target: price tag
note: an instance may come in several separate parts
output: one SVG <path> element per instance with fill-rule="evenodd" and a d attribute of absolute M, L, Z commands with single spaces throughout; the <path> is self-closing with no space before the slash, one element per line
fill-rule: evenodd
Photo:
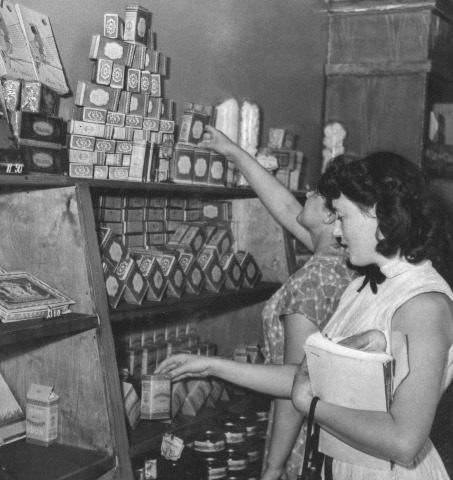
<path fill-rule="evenodd" d="M 62 311 L 61 308 L 52 308 L 48 307 L 47 312 L 46 318 L 49 319 L 59 317 L 62 315 Z"/>
<path fill-rule="evenodd" d="M 183 440 L 169 433 L 165 433 L 162 440 L 161 449 L 161 453 L 167 460 L 176 461 L 180 458 L 184 447 L 184 443 Z"/>
<path fill-rule="evenodd" d="M 0 163 L 0 173 L 5 174 L 21 174 L 23 173 L 24 165 L 20 163 Z"/>

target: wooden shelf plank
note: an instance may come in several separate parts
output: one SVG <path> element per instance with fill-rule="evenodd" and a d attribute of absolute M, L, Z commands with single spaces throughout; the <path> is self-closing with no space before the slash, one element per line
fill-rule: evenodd
<path fill-rule="evenodd" d="M 114 457 L 95 451 L 55 444 L 46 447 L 29 444 L 24 441 L 19 441 L 0 447 L 0 465 L 5 467 L 20 480 L 94 480 L 115 467 Z"/>
<path fill-rule="evenodd" d="M 94 328 L 98 327 L 98 321 L 96 316 L 76 313 L 68 313 L 60 317 L 49 319 L 41 319 L 27 320 L 5 323 L 0 323 L 0 346 L 10 344 L 20 343 L 40 338 L 67 334 L 85 331 Z"/>
<path fill-rule="evenodd" d="M 223 313 L 248 306 L 268 299 L 281 285 L 277 283 L 262 282 L 253 289 L 229 290 L 224 289 L 217 293 L 206 292 L 200 295 L 191 295 L 185 294 L 179 299 L 166 297 L 159 302 L 147 301 L 140 305 L 133 305 L 124 303 L 119 305 L 116 309 L 111 309 L 110 317 L 112 322 L 118 322 L 127 320 L 132 321 L 144 319 L 150 320 L 157 319 L 163 316 L 172 315 L 178 312 L 185 312 L 205 310 L 209 310 L 210 314 Z"/>
<path fill-rule="evenodd" d="M 22 186 L 30 188 L 57 187 L 72 186 L 78 184 L 86 184 L 92 189 L 103 191 L 122 191 L 141 192 L 145 193 L 148 192 L 199 195 L 203 197 L 233 198 L 237 199 L 244 198 L 256 198 L 256 195 L 250 187 L 224 187 L 163 183 L 148 183 L 77 178 L 72 177 L 55 175 L 40 176 L 38 175 L 0 175 L 0 185 L 17 187 Z M 293 192 L 296 197 L 303 197 L 306 193 L 301 191 L 299 192 Z"/>

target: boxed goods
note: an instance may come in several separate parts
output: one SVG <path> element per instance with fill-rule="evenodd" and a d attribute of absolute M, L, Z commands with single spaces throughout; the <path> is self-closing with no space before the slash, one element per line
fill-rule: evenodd
<path fill-rule="evenodd" d="M 28 390 L 26 402 L 26 442 L 44 446 L 48 446 L 57 441 L 58 431 L 58 408 L 59 396 L 53 391 L 53 387 L 34 384 L 32 384 Z"/>
<path fill-rule="evenodd" d="M 164 375 L 147 375 L 142 375 L 142 384 L 141 407 L 140 411 L 142 419 L 166 419 L 170 418 L 171 410 L 171 380 Z"/>

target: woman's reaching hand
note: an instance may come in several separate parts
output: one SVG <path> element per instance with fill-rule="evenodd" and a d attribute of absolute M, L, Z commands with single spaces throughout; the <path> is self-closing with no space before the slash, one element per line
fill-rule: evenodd
<path fill-rule="evenodd" d="M 157 368 L 155 372 L 157 374 L 164 374 L 170 377 L 174 382 L 188 377 L 205 377 L 213 374 L 211 368 L 215 360 L 214 357 L 210 357 L 199 355 L 181 354 L 177 354 L 171 356 L 162 362 Z"/>

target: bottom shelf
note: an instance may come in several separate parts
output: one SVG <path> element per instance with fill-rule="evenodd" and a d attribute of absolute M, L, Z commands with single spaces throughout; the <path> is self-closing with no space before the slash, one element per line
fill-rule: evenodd
<path fill-rule="evenodd" d="M 24 441 L 19 441 L 0 447 L 0 468 L 6 467 L 13 476 L 9 477 L 3 476 L 0 469 L 0 478 L 7 478 L 12 480 L 95 480 L 115 467 L 115 458 L 96 451 L 55 444 L 47 447 L 29 444 Z"/>

